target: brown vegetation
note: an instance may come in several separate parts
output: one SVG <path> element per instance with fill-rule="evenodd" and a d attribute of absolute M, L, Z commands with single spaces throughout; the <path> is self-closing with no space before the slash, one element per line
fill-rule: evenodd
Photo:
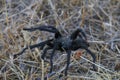
<path fill-rule="evenodd" d="M 66 35 L 70 34 L 73 30 L 79 27 L 80 27 L 85 31 L 87 35 L 88 41 L 90 44 L 90 49 L 96 54 L 97 58 L 97 62 L 95 63 L 98 68 L 97 72 L 91 70 L 91 64 L 93 64 L 91 60 L 91 57 L 84 51 L 80 52 L 83 54 L 78 54 L 74 55 L 77 57 L 72 56 L 69 72 L 68 70 L 68 80 L 119 80 L 120 78 L 120 0 L 0 0 L 0 80 L 40 80 L 40 79 L 48 74 L 50 66 L 49 65 L 49 51 L 48 54 L 47 62 L 43 62 L 40 58 L 41 53 L 42 55 L 42 50 L 41 50 L 37 48 L 33 50 L 28 49 L 24 54 L 15 59 L 13 59 L 13 54 L 15 54 L 21 51 L 25 46 L 37 43 L 46 39 L 50 38 L 54 35 L 47 32 L 38 31 L 32 32 L 28 32 L 22 31 L 23 27 L 32 27 L 38 25 L 52 25 L 56 27 L 59 31 L 65 35 Z M 66 54 L 64 54 L 60 52 L 56 52 L 54 59 L 54 70 L 57 74 L 54 75 L 50 77 L 50 80 L 59 80 L 59 74 L 64 70 L 66 62 Z M 64 76 L 63 75 L 62 80 L 64 80 Z M 81 56 L 80 60 L 78 58 Z"/>

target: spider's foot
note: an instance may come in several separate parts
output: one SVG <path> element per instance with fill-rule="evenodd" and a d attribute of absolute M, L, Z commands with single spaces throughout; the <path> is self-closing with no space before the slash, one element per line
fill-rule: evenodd
<path fill-rule="evenodd" d="M 63 80 L 64 77 L 64 80 L 67 80 L 68 77 L 63 74 L 60 74 L 59 77 L 60 80 Z"/>
<path fill-rule="evenodd" d="M 61 74 L 60 73 L 59 78 L 63 77 L 63 74 Z"/>
<path fill-rule="evenodd" d="M 47 80 L 51 77 L 57 73 L 54 72 L 52 72 L 48 74 L 44 77 L 44 80 Z"/>
<path fill-rule="evenodd" d="M 13 56 L 14 60 L 16 58 L 21 54 L 19 52 L 18 54 L 14 54 Z"/>
<path fill-rule="evenodd" d="M 44 56 L 42 54 L 41 59 L 44 60 Z"/>
<path fill-rule="evenodd" d="M 59 78 L 66 76 L 64 77 L 68 76 L 67 75 L 66 71 L 65 74 L 63 70 L 59 76 Z"/>
<path fill-rule="evenodd" d="M 65 76 L 67 76 L 67 71 L 65 71 Z"/>
<path fill-rule="evenodd" d="M 98 71 L 97 67 L 93 66 L 93 71 Z"/>

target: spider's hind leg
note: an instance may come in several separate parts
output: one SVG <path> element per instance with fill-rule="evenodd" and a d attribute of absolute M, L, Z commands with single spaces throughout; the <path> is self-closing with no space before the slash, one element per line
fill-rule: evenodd
<path fill-rule="evenodd" d="M 94 53 L 92 53 L 87 47 L 86 51 L 92 56 L 93 60 L 94 65 L 93 63 L 92 66 L 93 64 L 93 70 L 96 71 L 97 71 L 97 69 L 95 65 L 96 59 L 96 57 Z"/>
<path fill-rule="evenodd" d="M 81 29 L 79 28 L 73 32 L 70 37 L 70 38 L 74 40 L 75 38 L 76 40 L 77 36 L 81 37 L 81 39 L 87 40 L 87 38 L 85 32 Z M 82 35 L 79 35 L 80 31 Z"/>

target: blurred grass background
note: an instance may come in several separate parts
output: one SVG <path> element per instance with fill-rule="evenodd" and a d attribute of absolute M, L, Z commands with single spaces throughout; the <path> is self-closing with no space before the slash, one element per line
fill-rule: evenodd
<path fill-rule="evenodd" d="M 91 57 L 84 51 L 82 51 L 82 57 L 78 59 L 79 58 L 76 59 L 73 55 L 71 58 L 71 62 L 70 67 L 68 71 L 68 80 L 120 80 L 120 0 L 0 0 L 0 80 L 41 80 L 42 76 L 46 76 L 48 74 L 50 66 L 49 67 L 49 62 L 44 62 L 41 61 L 40 56 L 42 54 L 42 50 L 41 50 L 37 48 L 33 50 L 28 49 L 24 54 L 19 57 L 15 59 L 14 60 L 12 55 L 17 53 L 21 51 L 25 46 L 37 43 L 45 40 L 54 36 L 52 33 L 45 32 L 41 31 L 30 32 L 26 32 L 22 30 L 25 27 L 34 27 L 37 25 L 52 25 L 56 27 L 64 36 L 68 35 L 77 28 L 80 27 L 84 30 L 87 35 L 88 40 L 90 44 L 90 50 L 95 53 L 96 57 L 97 55 L 97 60 L 96 65 L 98 68 L 98 72 L 92 71 L 91 68 L 92 68 L 91 63 Z M 59 76 L 60 72 L 64 70 L 66 63 L 66 54 L 64 54 L 60 52 L 56 52 L 53 62 L 54 62 L 54 71 L 58 74 L 56 74 L 49 78 L 51 80 L 59 80 Z M 64 75 L 60 80 L 64 80 Z M 49 61 L 49 53 L 48 55 L 48 61 Z M 71 53 L 75 53 L 77 52 L 73 52 Z"/>

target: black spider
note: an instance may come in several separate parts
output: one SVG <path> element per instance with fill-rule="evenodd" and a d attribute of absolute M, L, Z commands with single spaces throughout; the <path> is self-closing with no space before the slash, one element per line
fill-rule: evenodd
<path fill-rule="evenodd" d="M 52 60 L 56 49 L 57 50 L 62 51 L 66 51 L 67 55 L 67 65 L 65 71 L 65 76 L 67 76 L 67 71 L 70 63 L 70 59 L 71 51 L 79 49 L 79 48 L 84 49 L 92 56 L 93 60 L 93 61 L 95 64 L 96 58 L 95 54 L 91 52 L 88 48 L 89 46 L 89 42 L 88 44 L 86 36 L 82 29 L 79 28 L 74 31 L 71 35 L 63 37 L 61 34 L 55 27 L 51 26 L 39 26 L 35 28 L 25 28 L 22 30 L 31 31 L 29 32 L 37 30 L 43 31 L 47 31 L 50 32 L 55 33 L 55 37 L 51 39 L 41 42 L 37 44 L 31 45 L 26 47 L 19 53 L 14 55 L 15 57 L 19 55 L 23 54 L 24 51 L 29 48 L 32 49 L 37 47 L 41 47 L 39 48 L 43 49 L 43 55 L 42 53 L 41 57 L 43 60 L 46 54 L 49 49 L 53 49 L 50 55 L 50 66 L 51 64 L 50 72 L 51 74 L 53 67 L 53 62 Z M 93 69 L 96 70 L 95 66 L 93 63 Z M 45 45 L 46 45 L 48 46 L 44 48 Z"/>

